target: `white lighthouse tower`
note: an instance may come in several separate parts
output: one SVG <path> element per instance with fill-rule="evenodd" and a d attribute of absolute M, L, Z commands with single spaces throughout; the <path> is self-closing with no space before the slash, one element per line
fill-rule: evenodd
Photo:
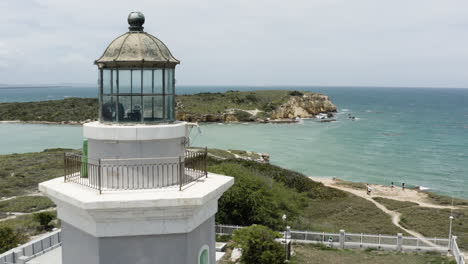
<path fill-rule="evenodd" d="M 104 53 L 95 63 L 99 69 L 99 121 L 84 124 L 83 133 L 86 140 L 82 154 L 70 153 L 65 154 L 65 173 L 63 177 L 41 183 L 38 188 L 56 203 L 59 218 L 62 224 L 62 264 L 148 264 L 215 263 L 215 241 L 214 216 L 217 211 L 217 200 L 234 183 L 233 178 L 206 172 L 207 151 L 189 152 L 185 149 L 188 139 L 187 123 L 175 121 L 175 67 L 179 62 L 159 39 L 143 31 L 144 17 L 141 12 L 132 12 L 128 18 L 130 31 L 113 40 Z"/>

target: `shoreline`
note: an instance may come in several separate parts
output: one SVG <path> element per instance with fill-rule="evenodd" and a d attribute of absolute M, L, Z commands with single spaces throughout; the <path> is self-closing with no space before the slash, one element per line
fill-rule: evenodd
<path fill-rule="evenodd" d="M 389 186 L 378 184 L 369 184 L 372 190 L 371 193 L 368 197 L 374 198 L 378 197 L 390 199 L 405 202 L 411 202 L 416 203 L 420 206 L 425 207 L 456 209 L 459 208 L 468 208 L 468 199 L 453 196 L 454 200 L 466 202 L 466 204 L 460 205 L 454 204 L 454 206 L 439 203 L 431 197 L 431 195 L 441 197 L 450 197 L 431 191 L 425 191 L 414 188 L 406 188 L 404 190 L 399 186 L 395 186 L 392 188 Z M 366 195 L 366 190 L 365 183 L 346 181 L 340 179 L 334 178 L 307 176 L 308 177 L 315 182 L 319 182 L 331 188 L 347 191 L 359 196 Z"/>

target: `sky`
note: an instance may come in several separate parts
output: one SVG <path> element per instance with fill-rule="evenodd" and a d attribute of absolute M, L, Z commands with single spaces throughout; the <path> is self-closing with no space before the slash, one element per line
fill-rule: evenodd
<path fill-rule="evenodd" d="M 97 84 L 97 67 L 92 63 L 100 56 L 111 41 L 128 30 L 127 17 L 130 11 L 142 11 L 146 18 L 145 31 L 162 40 L 181 63 L 176 70 L 177 85 L 250 85 L 267 86 L 272 85 L 361 86 L 446 87 L 468 87 L 468 0 L 250 0 L 34 0 L 0 0 L 0 70 L 0 84 L 53 84 L 68 83 Z"/>

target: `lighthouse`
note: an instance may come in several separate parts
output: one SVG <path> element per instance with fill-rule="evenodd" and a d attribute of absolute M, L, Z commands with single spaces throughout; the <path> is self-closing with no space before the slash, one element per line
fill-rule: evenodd
<path fill-rule="evenodd" d="M 189 150 L 185 149 L 189 141 L 188 123 L 175 120 L 175 68 L 180 63 L 161 40 L 144 31 L 145 16 L 140 12 L 132 12 L 128 17 L 129 31 L 114 39 L 95 62 L 98 69 L 99 97 L 99 121 L 83 124 L 83 135 L 85 142 L 82 153 L 64 153 L 64 176 L 41 183 L 38 188 L 55 202 L 62 229 L 62 264 L 127 264 L 131 263 L 146 264 L 188 264 L 215 264 L 215 219 L 218 199 L 234 182 L 233 178 L 207 172 L 207 149 Z"/>

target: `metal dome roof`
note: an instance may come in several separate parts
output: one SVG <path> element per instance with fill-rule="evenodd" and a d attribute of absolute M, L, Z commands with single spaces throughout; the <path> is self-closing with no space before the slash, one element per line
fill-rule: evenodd
<path fill-rule="evenodd" d="M 181 62 L 173 57 L 171 53 L 165 44 L 154 36 L 143 31 L 143 27 L 142 26 L 145 20 L 143 14 L 139 12 L 131 12 L 128 18 L 129 26 L 130 31 L 113 40 L 99 59 L 95 61 L 99 68 L 118 67 L 174 67 Z"/>

